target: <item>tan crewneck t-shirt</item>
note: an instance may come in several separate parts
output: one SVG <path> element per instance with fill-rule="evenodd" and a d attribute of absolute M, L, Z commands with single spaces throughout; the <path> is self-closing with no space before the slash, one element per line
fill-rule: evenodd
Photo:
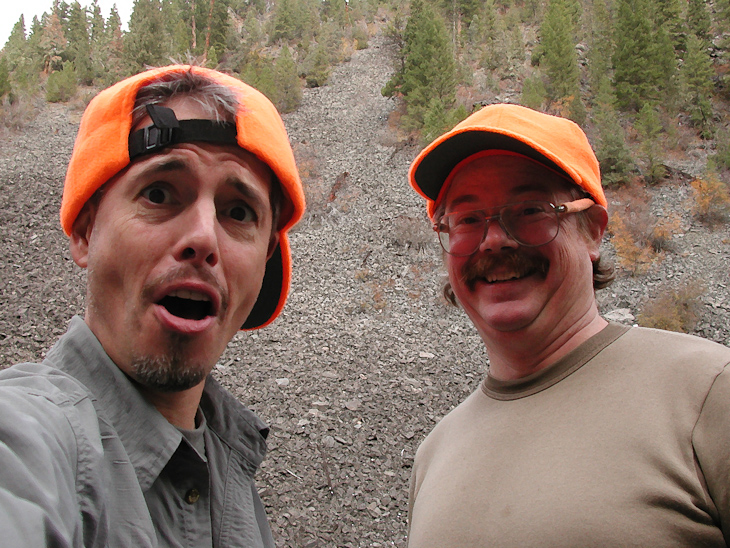
<path fill-rule="evenodd" d="M 519 381 L 498 381 L 488 376 L 478 390 L 437 424 L 417 452 L 411 483 L 409 511 L 409 548 L 560 547 L 722 547 L 730 540 L 730 370 L 730 348 L 695 337 L 662 331 L 610 325 L 550 367 Z"/>

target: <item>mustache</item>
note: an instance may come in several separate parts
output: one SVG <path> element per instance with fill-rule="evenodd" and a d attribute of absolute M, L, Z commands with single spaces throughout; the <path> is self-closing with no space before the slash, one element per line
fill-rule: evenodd
<path fill-rule="evenodd" d="M 214 274 L 208 270 L 196 268 L 190 265 L 181 265 L 153 279 L 143 286 L 142 291 L 143 298 L 147 300 L 151 300 L 155 292 L 160 285 L 165 285 L 173 282 L 179 279 L 196 279 L 205 283 L 213 287 L 215 291 L 219 294 L 221 299 L 219 313 L 221 315 L 225 315 L 229 302 L 229 296 L 227 291 L 218 281 Z"/>
<path fill-rule="evenodd" d="M 528 255 L 518 250 L 513 251 L 508 251 L 495 255 L 482 255 L 473 261 L 466 264 L 462 270 L 462 278 L 466 286 L 471 290 L 473 290 L 477 282 L 488 278 L 492 271 L 497 268 L 524 274 L 535 272 L 542 276 L 546 276 L 550 262 L 544 257 Z"/>

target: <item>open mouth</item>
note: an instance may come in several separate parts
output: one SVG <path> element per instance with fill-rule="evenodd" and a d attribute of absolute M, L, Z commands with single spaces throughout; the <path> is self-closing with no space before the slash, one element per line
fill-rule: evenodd
<path fill-rule="evenodd" d="M 157 303 L 165 308 L 170 314 L 184 319 L 197 320 L 201 320 L 214 314 L 213 305 L 209 296 L 199 292 L 187 290 L 176 290 L 165 296 Z"/>

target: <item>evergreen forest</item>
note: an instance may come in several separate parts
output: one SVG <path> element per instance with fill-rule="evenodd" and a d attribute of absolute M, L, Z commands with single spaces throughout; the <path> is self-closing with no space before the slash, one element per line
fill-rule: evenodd
<path fill-rule="evenodd" d="M 393 74 L 381 93 L 395 98 L 399 106 L 393 116 L 401 136 L 408 142 L 427 142 L 481 106 L 496 101 L 514 102 L 571 118 L 587 130 L 600 161 L 606 186 L 618 186 L 637 180 L 651 185 L 668 176 L 666 157 L 681 157 L 690 145 L 706 152 L 706 170 L 725 184 L 730 182 L 730 131 L 727 117 L 730 95 L 730 0 L 317 0 L 136 0 L 125 32 L 115 7 L 106 20 L 96 0 L 84 8 L 76 1 L 55 0 L 43 17 L 17 21 L 0 54 L 0 121 L 9 126 L 32 101 L 41 98 L 50 102 L 87 101 L 98 89 L 146 68 L 175 61 L 204 65 L 232 73 L 264 92 L 283 113 L 295 110 L 301 101 L 303 87 L 325 86 L 332 66 L 346 61 L 354 50 L 367 48 L 369 37 L 382 32 L 394 46 Z"/>

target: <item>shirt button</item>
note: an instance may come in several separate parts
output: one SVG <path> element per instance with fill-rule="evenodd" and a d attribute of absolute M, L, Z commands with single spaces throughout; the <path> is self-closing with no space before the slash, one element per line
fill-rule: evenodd
<path fill-rule="evenodd" d="M 199 500 L 200 496 L 200 495 L 199 491 L 195 488 L 191 488 L 185 493 L 184 498 L 185 502 L 189 504 L 193 504 L 197 502 Z"/>

